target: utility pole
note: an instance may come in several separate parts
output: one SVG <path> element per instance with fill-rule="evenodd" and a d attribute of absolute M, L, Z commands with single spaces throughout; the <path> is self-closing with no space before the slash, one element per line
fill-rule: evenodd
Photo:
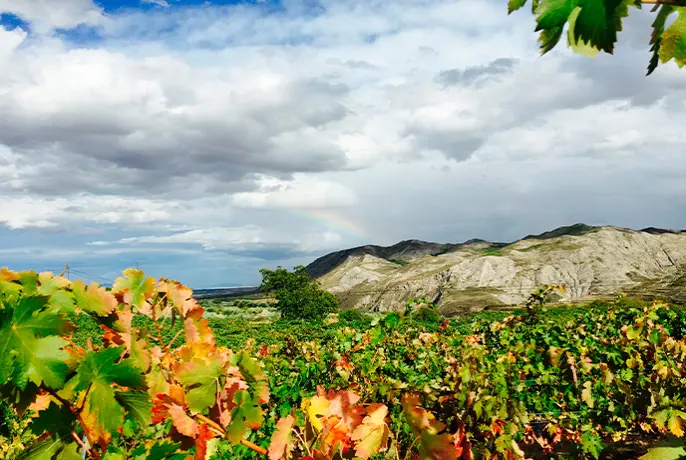
<path fill-rule="evenodd" d="M 70 269 L 68 264 L 65 264 L 65 268 L 64 269 L 60 275 L 61 276 L 66 277 L 69 281 L 70 273 Z"/>

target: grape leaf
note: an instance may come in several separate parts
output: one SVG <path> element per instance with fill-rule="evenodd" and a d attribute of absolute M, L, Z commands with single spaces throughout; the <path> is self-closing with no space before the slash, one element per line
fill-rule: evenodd
<path fill-rule="evenodd" d="M 224 373 L 221 363 L 216 355 L 214 356 L 209 356 L 205 359 L 194 358 L 190 363 L 185 363 L 177 368 L 177 377 L 179 382 L 184 385 L 191 387 L 186 396 L 188 405 L 192 412 L 200 413 L 215 404 L 218 383 L 219 379 Z"/>
<path fill-rule="evenodd" d="M 585 387 L 582 391 L 581 397 L 584 402 L 591 408 L 595 407 L 594 406 L 594 402 L 592 394 L 592 382 L 588 381 L 586 381 L 583 386 Z"/>
<path fill-rule="evenodd" d="M 257 403 L 261 404 L 269 402 L 269 390 L 267 381 L 262 369 L 257 361 L 244 351 L 238 354 L 238 366 L 243 377 L 252 387 L 253 391 L 257 396 Z"/>
<path fill-rule="evenodd" d="M 674 22 L 661 34 L 661 41 L 658 53 L 663 64 L 674 59 L 679 68 L 686 65 L 686 7 L 674 7 L 673 11 L 678 12 L 678 16 Z"/>
<path fill-rule="evenodd" d="M 45 310 L 47 297 L 40 297 L 23 297 L 16 302 L 13 308 L 8 306 L 0 311 L 0 384 L 4 384 L 10 378 L 19 388 L 24 389 L 29 381 L 39 385 L 44 382 L 49 387 L 59 389 L 63 384 L 68 368 L 66 362 L 70 355 L 63 349 L 68 343 L 56 335 L 66 329 L 68 322 L 54 311 Z"/>
<path fill-rule="evenodd" d="M 198 435 L 195 440 L 195 446 L 196 450 L 195 455 L 195 460 L 205 460 L 209 459 L 208 450 L 208 444 L 210 440 L 214 438 L 214 434 L 207 425 L 203 424 L 199 426 Z"/>
<path fill-rule="evenodd" d="M 653 29 L 650 42 L 652 55 L 649 63 L 647 75 L 652 74 L 657 67 L 660 61 L 660 51 L 662 40 L 662 36 L 664 32 L 667 19 L 674 11 L 672 5 L 661 5 L 659 10 L 652 25 Z"/>
<path fill-rule="evenodd" d="M 123 347 L 104 348 L 96 352 L 88 351 L 77 369 L 76 374 L 72 379 L 74 391 L 88 390 L 84 406 L 84 419 L 88 421 L 87 427 L 104 445 L 108 442 L 110 435 L 120 427 L 124 416 L 124 407 L 117 401 L 113 383 L 123 386 L 135 388 L 142 388 L 145 382 L 139 370 L 127 359 L 117 362 L 123 351 Z"/>
<path fill-rule="evenodd" d="M 202 343 L 212 345 L 214 344 L 214 336 L 211 329 L 210 330 L 208 320 L 203 317 L 204 310 L 202 308 L 198 308 L 188 313 L 184 322 L 184 329 L 186 341 L 189 344 L 193 344 Z"/>
<path fill-rule="evenodd" d="M 66 435 L 61 437 L 49 437 L 26 450 L 19 456 L 17 460 L 81 460 L 81 456 L 77 452 L 77 444 L 73 442 L 67 442 L 71 440 L 71 435 Z"/>
<path fill-rule="evenodd" d="M 251 397 L 247 390 L 237 391 L 234 397 L 234 402 L 236 405 L 231 412 L 231 422 L 227 430 L 227 439 L 234 444 L 237 444 L 245 434 L 246 428 L 250 428 L 254 430 L 258 429 L 262 422 L 263 417 L 262 410 Z"/>
<path fill-rule="evenodd" d="M 631 0 L 579 0 L 578 3 L 581 8 L 575 21 L 574 36 L 577 41 L 581 41 L 588 44 L 593 47 L 607 52 L 612 54 L 617 38 L 617 32 L 622 30 L 622 18 L 628 16 L 628 5 Z"/>
<path fill-rule="evenodd" d="M 151 424 L 151 413 L 152 403 L 147 393 L 139 391 L 115 391 L 115 397 L 122 406 L 140 426 L 147 426 Z"/>
<path fill-rule="evenodd" d="M 537 26 L 535 31 L 548 30 L 564 26 L 572 12 L 578 6 L 579 0 L 541 0 L 536 7 L 535 13 L 537 16 Z"/>
<path fill-rule="evenodd" d="M 591 455 L 595 458 L 599 458 L 600 454 L 605 447 L 600 436 L 591 432 L 583 432 L 580 439 L 582 450 L 587 453 Z"/>
<path fill-rule="evenodd" d="M 115 383 L 122 386 L 130 387 L 139 389 L 144 387 L 144 379 L 140 370 L 135 367 L 130 359 L 125 359 L 120 362 L 118 361 L 124 349 L 123 347 L 111 347 L 102 349 L 96 352 L 92 351 L 88 351 L 78 367 L 77 372 L 74 378 L 77 382 L 76 391 L 87 388 L 89 384 L 97 382 L 109 383 Z"/>
<path fill-rule="evenodd" d="M 176 460 L 177 456 L 181 459 L 185 458 L 185 455 L 181 454 L 174 455 L 177 451 L 181 445 L 181 443 L 172 443 L 168 441 L 163 441 L 155 444 L 151 446 L 148 454 L 145 460 Z"/>
<path fill-rule="evenodd" d="M 195 438 L 198 434 L 199 426 L 193 419 L 189 417 L 183 407 L 174 404 L 169 407 L 168 412 L 173 422 L 173 424 L 179 432 L 185 436 Z"/>
<path fill-rule="evenodd" d="M 4 297 L 7 301 L 11 300 L 13 301 L 18 298 L 21 294 L 23 287 L 19 282 L 20 278 L 18 273 L 9 270 L 5 268 L 0 268 L 0 296 L 1 294 L 0 301 Z"/>
<path fill-rule="evenodd" d="M 508 3 L 508 14 L 510 14 L 515 11 L 520 9 L 525 5 L 528 0 L 509 0 Z"/>
<path fill-rule="evenodd" d="M 667 421 L 667 426 L 673 435 L 679 437 L 684 437 L 684 420 L 686 420 L 686 413 L 682 411 L 678 410 L 670 410 L 669 417 Z"/>
<path fill-rule="evenodd" d="M 272 436 L 268 450 L 268 454 L 269 460 L 279 460 L 285 455 L 289 458 L 293 445 L 293 434 L 292 430 L 295 424 L 295 419 L 291 414 L 279 420 L 276 425 L 276 430 Z"/>
<path fill-rule="evenodd" d="M 50 272 L 43 272 L 38 275 L 38 282 L 37 293 L 44 296 L 49 297 L 49 304 L 64 313 L 74 313 L 74 301 L 73 294 L 64 288 L 70 286 L 71 282 L 62 276 L 55 276 Z"/>
<path fill-rule="evenodd" d="M 52 402 L 47 409 L 40 411 L 31 421 L 30 428 L 33 433 L 39 436 L 47 432 L 61 437 L 69 435 L 73 428 L 75 420 L 75 415 L 70 411 L 68 407 L 62 406 Z"/>
<path fill-rule="evenodd" d="M 386 447 L 390 432 L 385 422 L 385 418 L 388 412 L 388 408 L 384 405 L 375 403 L 367 407 L 367 415 L 359 426 L 352 433 L 351 440 L 356 441 L 355 448 L 355 455 L 365 460 Z"/>
<path fill-rule="evenodd" d="M 434 459 L 439 460 L 452 460 L 456 459 L 456 450 L 454 446 L 454 440 L 453 436 L 447 433 L 440 434 L 445 429 L 446 425 L 435 419 L 434 415 L 419 406 L 419 397 L 415 394 L 404 394 L 401 400 L 401 404 L 407 421 L 412 431 L 419 439 L 419 458 L 422 460 Z"/>
<path fill-rule="evenodd" d="M 117 301 L 113 294 L 93 281 L 87 288 L 82 281 L 78 280 L 72 284 L 72 290 L 76 303 L 82 310 L 90 313 L 94 313 L 100 316 L 107 316 L 117 307 Z"/>
<path fill-rule="evenodd" d="M 147 299 L 153 297 L 155 286 L 155 280 L 151 277 L 145 277 L 144 272 L 136 269 L 128 269 L 123 272 L 124 276 L 116 279 L 112 290 L 115 292 L 121 292 L 125 294 L 124 299 L 139 309 L 143 308 Z"/>

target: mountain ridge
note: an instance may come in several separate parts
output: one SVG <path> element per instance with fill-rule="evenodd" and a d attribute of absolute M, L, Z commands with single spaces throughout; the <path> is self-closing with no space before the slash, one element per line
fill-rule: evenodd
<path fill-rule="evenodd" d="M 575 301 L 584 300 L 594 296 L 608 296 L 626 289 L 650 288 L 662 292 L 674 287 L 672 280 L 680 280 L 679 288 L 686 286 L 683 268 L 686 263 L 686 235 L 684 231 L 648 227 L 638 230 L 608 225 L 594 226 L 579 223 L 561 227 L 535 235 L 529 235 L 508 244 L 472 239 L 459 243 L 438 243 L 419 240 L 405 240 L 390 246 L 366 245 L 334 252 L 321 257 L 307 266 L 308 273 L 319 280 L 324 288 L 336 294 L 344 308 L 371 308 L 385 310 L 400 308 L 409 297 L 440 298 L 439 308 L 449 314 L 490 305 L 509 305 L 521 303 L 535 287 L 541 284 L 565 284 L 569 288 L 564 300 Z"/>

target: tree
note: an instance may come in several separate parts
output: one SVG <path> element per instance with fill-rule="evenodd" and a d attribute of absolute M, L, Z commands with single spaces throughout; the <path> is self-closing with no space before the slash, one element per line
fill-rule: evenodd
<path fill-rule="evenodd" d="M 539 32 L 539 41 L 542 54 L 546 54 L 555 47 L 563 36 L 565 25 L 567 25 L 567 43 L 574 51 L 585 55 L 594 56 L 601 51 L 612 54 L 617 40 L 618 32 L 622 30 L 622 19 L 628 16 L 630 7 L 641 9 L 645 4 L 653 4 L 651 12 L 656 12 L 650 41 L 652 56 L 649 62 L 647 75 L 650 75 L 660 63 L 664 64 L 673 59 L 680 68 L 686 65 L 686 0 L 532 0 L 531 8 L 537 23 L 535 31 Z M 527 4 L 529 0 L 508 0 L 508 13 L 521 9 Z"/>
<path fill-rule="evenodd" d="M 318 282 L 310 278 L 303 266 L 299 265 L 291 272 L 280 266 L 275 270 L 260 269 L 263 279 L 260 288 L 263 292 L 272 292 L 278 301 L 277 306 L 283 318 L 290 319 L 320 319 L 331 313 L 338 311 L 338 301 L 334 295 L 321 289 Z"/>

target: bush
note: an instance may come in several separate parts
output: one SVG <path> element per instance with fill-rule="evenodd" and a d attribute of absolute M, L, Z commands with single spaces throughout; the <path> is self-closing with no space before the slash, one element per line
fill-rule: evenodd
<path fill-rule="evenodd" d="M 440 323 L 442 319 L 439 313 L 433 309 L 429 307 L 421 307 L 414 312 L 411 316 L 413 320 L 426 323 L 435 324 Z"/>
<path fill-rule="evenodd" d="M 304 266 L 295 266 L 293 273 L 279 266 L 276 270 L 261 269 L 263 280 L 260 287 L 262 291 L 272 292 L 277 300 L 276 307 L 284 319 L 304 319 L 321 320 L 329 314 L 338 311 L 338 300 L 334 295 L 321 289 L 317 281 L 310 278 L 307 274 Z"/>
<path fill-rule="evenodd" d="M 340 319 L 349 322 L 360 322 L 367 321 L 368 317 L 356 309 L 352 308 L 353 309 L 348 309 L 341 312 L 339 316 Z"/>

